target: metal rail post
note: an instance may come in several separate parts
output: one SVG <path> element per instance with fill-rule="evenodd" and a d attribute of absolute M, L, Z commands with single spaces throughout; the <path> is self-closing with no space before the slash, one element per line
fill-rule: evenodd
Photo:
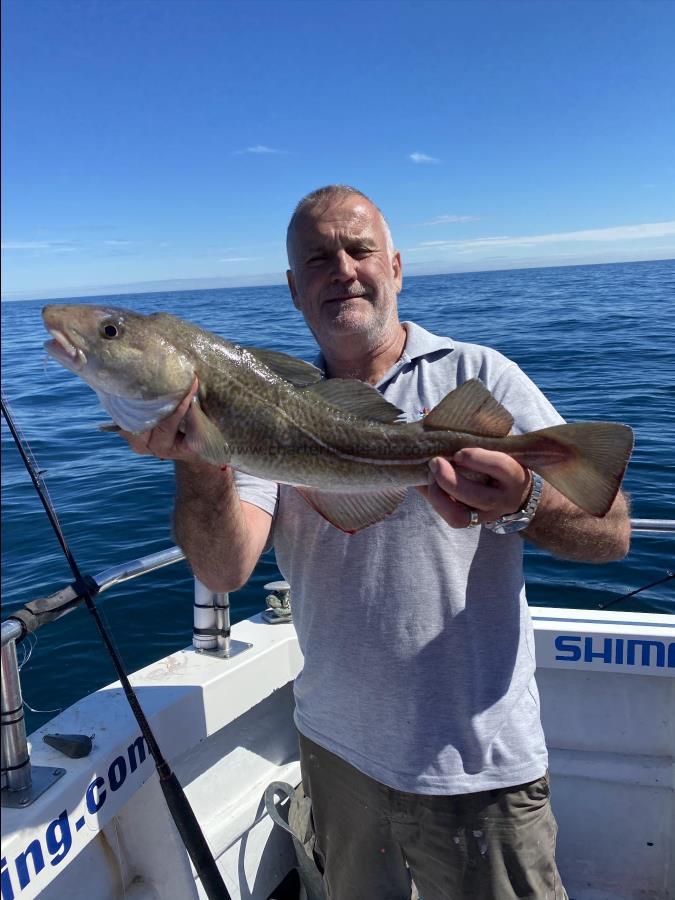
<path fill-rule="evenodd" d="M 23 808 L 28 806 L 65 773 L 66 769 L 32 765 L 26 733 L 20 677 L 17 659 L 15 639 L 9 639 L 1 647 L 1 669 L 2 679 L 0 690 L 1 789 L 1 805 L 5 808 Z"/>
<path fill-rule="evenodd" d="M 216 638 L 218 650 L 226 657 L 230 655 L 231 645 L 231 633 L 230 612 L 229 593 L 217 592 L 214 595 L 214 602 L 216 617 L 216 629 L 218 633 Z"/>
<path fill-rule="evenodd" d="M 15 641 L 11 640 L 1 648 L 1 670 L 2 678 L 0 690 L 1 756 L 1 785 L 3 790 L 20 791 L 28 789 L 31 785 L 31 766 L 26 733 L 22 696 Z"/>
<path fill-rule="evenodd" d="M 230 613 L 229 594 L 225 592 L 213 592 L 195 578 L 194 585 L 194 612 L 193 645 L 198 652 L 229 659 L 253 645 L 240 641 L 232 640 L 230 633 Z"/>

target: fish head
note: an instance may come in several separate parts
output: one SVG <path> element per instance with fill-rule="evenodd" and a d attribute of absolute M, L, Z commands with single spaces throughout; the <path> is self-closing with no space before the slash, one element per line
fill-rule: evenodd
<path fill-rule="evenodd" d="M 103 406 L 121 427 L 135 432 L 152 427 L 172 412 L 191 387 L 195 376 L 195 366 L 188 350 L 181 346 L 171 325 L 172 317 L 164 315 L 145 315 L 121 308 L 81 304 L 69 305 L 50 304 L 42 309 L 43 322 L 53 338 L 44 344 L 47 352 L 64 367 L 79 376 L 96 391 Z"/>

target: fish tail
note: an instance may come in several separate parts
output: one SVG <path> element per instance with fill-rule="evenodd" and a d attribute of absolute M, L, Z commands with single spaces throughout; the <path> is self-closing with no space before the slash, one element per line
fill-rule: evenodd
<path fill-rule="evenodd" d="M 536 431 L 515 439 L 524 442 L 524 449 L 513 453 L 514 458 L 539 474 L 550 484 L 571 501 L 585 511 L 597 517 L 602 517 L 608 512 L 619 490 L 632 451 L 634 438 L 632 429 L 626 425 L 604 422 L 586 422 L 554 426 Z"/>

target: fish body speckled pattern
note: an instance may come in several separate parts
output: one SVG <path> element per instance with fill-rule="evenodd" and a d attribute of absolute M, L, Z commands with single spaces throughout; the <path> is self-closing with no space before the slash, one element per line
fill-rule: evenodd
<path fill-rule="evenodd" d="M 206 460 L 296 487 L 313 507 L 338 528 L 351 533 L 382 520 L 397 508 L 408 488 L 428 483 L 428 461 L 437 456 L 450 457 L 464 447 L 478 447 L 505 452 L 542 476 L 579 507 L 596 516 L 605 515 L 618 492 L 633 445 L 633 431 L 626 425 L 604 422 L 588 422 L 555 426 L 525 435 L 509 436 L 513 419 L 478 380 L 467 381 L 416 422 L 400 422 L 401 413 L 372 386 L 354 380 L 324 379 L 318 369 L 283 353 L 240 346 L 167 313 L 146 315 L 114 307 L 75 304 L 45 306 L 42 317 L 53 339 L 45 344 L 47 351 L 64 366 L 87 381 L 115 421 L 122 429 L 138 432 L 151 428 L 172 412 L 198 377 L 200 390 L 184 424 L 189 446 Z"/>

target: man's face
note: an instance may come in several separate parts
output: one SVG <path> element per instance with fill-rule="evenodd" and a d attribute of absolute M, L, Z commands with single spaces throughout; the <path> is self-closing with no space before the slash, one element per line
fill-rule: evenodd
<path fill-rule="evenodd" d="M 288 281 L 295 306 L 301 311 L 308 325 L 321 346 L 331 345 L 348 336 L 364 335 L 374 343 L 397 325 L 397 297 L 402 285 L 402 276 L 400 254 L 389 249 L 383 220 L 376 208 L 361 196 L 347 196 L 318 207 L 302 215 L 296 223 L 290 236 Z"/>

